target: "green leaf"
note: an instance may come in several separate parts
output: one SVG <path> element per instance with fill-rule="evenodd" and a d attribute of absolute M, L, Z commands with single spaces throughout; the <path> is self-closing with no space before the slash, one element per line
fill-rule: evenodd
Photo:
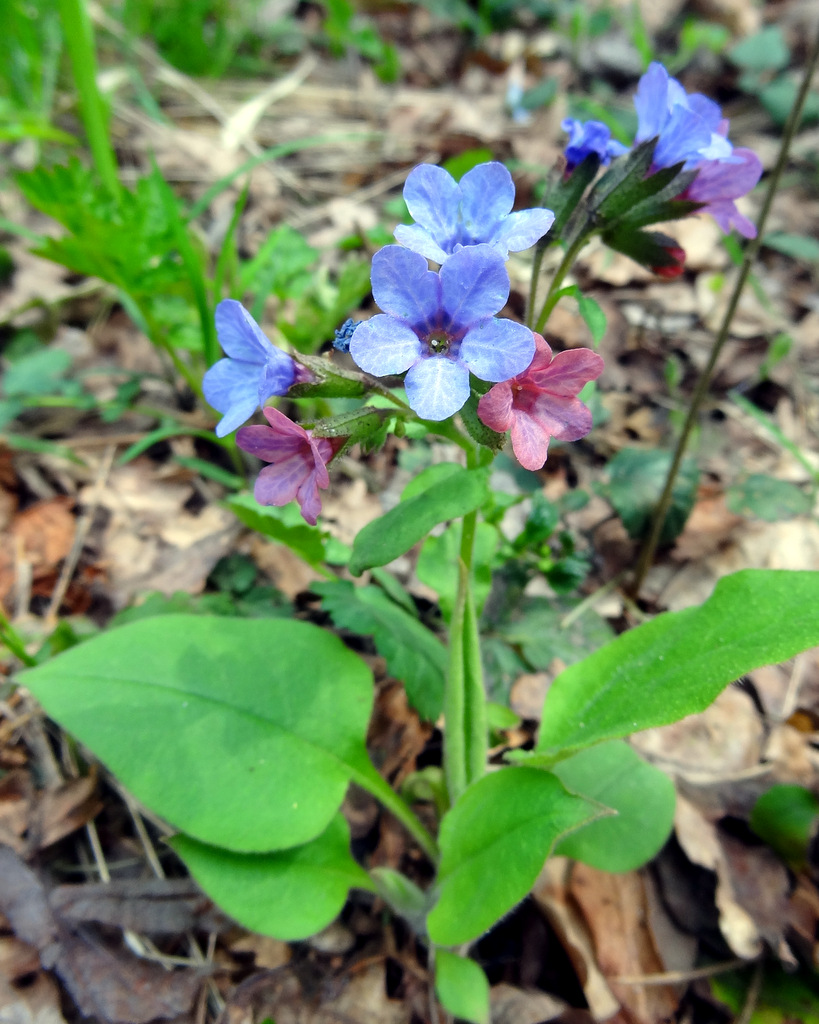
<path fill-rule="evenodd" d="M 306 525 L 297 506 L 292 504 L 284 507 L 260 506 L 251 493 L 247 492 L 229 497 L 227 503 L 244 525 L 287 546 L 308 563 L 317 566 L 325 562 L 332 564 L 344 564 L 349 556 L 348 549 L 319 527 Z"/>
<path fill-rule="evenodd" d="M 560 295 L 570 295 L 577 300 L 579 312 L 589 328 L 596 348 L 604 336 L 607 324 L 606 315 L 596 300 L 583 294 L 577 285 L 571 285 L 561 289 Z"/>
<path fill-rule="evenodd" d="M 480 966 L 474 961 L 445 950 L 435 950 L 435 991 L 442 1005 L 454 1018 L 476 1024 L 489 1024 L 490 1013 L 489 985 L 486 975 Z"/>
<path fill-rule="evenodd" d="M 606 620 L 592 610 L 572 620 L 569 626 L 563 627 L 562 620 L 578 602 L 558 601 L 543 597 L 531 597 L 519 602 L 510 621 L 499 626 L 497 631 L 506 642 L 519 649 L 533 669 L 546 669 L 556 657 L 568 664 L 572 664 L 611 639 L 612 631 Z"/>
<path fill-rule="evenodd" d="M 647 533 L 654 510 L 660 498 L 671 462 L 671 454 L 665 451 L 623 448 L 608 464 L 609 483 L 603 490 L 620 516 L 630 537 L 638 539 Z M 684 459 L 674 485 L 671 504 L 667 513 L 660 539 L 661 544 L 668 544 L 680 534 L 694 505 L 699 478 L 699 472 L 693 459 Z"/>
<path fill-rule="evenodd" d="M 527 895 L 557 838 L 595 817 L 595 809 L 582 799 L 569 794 L 554 775 L 533 768 L 502 768 L 486 775 L 470 786 L 443 819 L 439 838 L 441 858 L 438 880 L 439 899 L 427 918 L 430 939 L 438 945 L 453 946 L 476 939 Z"/>
<path fill-rule="evenodd" d="M 819 261 L 819 241 L 812 237 L 782 232 L 770 232 L 764 236 L 762 244 L 794 259 L 812 263 Z"/>
<path fill-rule="evenodd" d="M 745 570 L 720 579 L 713 594 L 703 605 L 661 615 L 625 633 L 558 675 L 547 694 L 536 752 L 554 758 L 605 740 L 622 737 L 639 730 L 667 724 L 705 709 L 728 684 L 754 668 L 778 662 L 819 643 L 819 620 L 815 610 L 819 600 L 819 572 L 772 570 Z"/>
<path fill-rule="evenodd" d="M 555 852 L 609 872 L 631 871 L 646 863 L 659 852 L 671 833 L 675 808 L 675 790 L 672 781 L 661 771 L 648 764 L 624 741 L 611 741 L 580 752 L 554 766 L 553 771 L 568 790 L 617 811 L 617 816 L 599 818 L 560 841 Z"/>
<path fill-rule="evenodd" d="M 68 353 L 61 349 L 51 348 L 43 348 L 12 362 L 5 371 L 2 378 L 2 393 L 8 397 L 24 397 L 55 394 L 60 391 L 63 384 L 63 379 L 71 364 L 71 359 Z"/>
<path fill-rule="evenodd" d="M 752 474 L 728 488 L 726 495 L 726 504 L 730 511 L 738 515 L 757 517 L 768 522 L 774 522 L 810 514 L 813 506 L 813 495 L 794 484 L 773 478 L 764 474 Z"/>
<path fill-rule="evenodd" d="M 446 649 L 439 639 L 404 608 L 396 604 L 379 587 L 369 586 L 356 588 L 350 581 L 338 581 L 313 584 L 312 590 L 323 597 L 322 608 L 331 615 L 336 626 L 363 635 L 371 635 L 380 654 L 386 659 L 388 671 L 403 683 L 409 702 L 425 720 L 434 721 L 441 713 L 448 658 Z"/>
<path fill-rule="evenodd" d="M 382 899 L 413 928 L 418 935 L 423 934 L 426 915 L 430 901 L 428 891 L 423 890 L 402 873 L 388 867 L 377 867 L 370 870 L 371 880 Z"/>
<path fill-rule="evenodd" d="M 365 569 L 386 564 L 406 552 L 416 543 L 426 536 L 436 524 L 458 518 L 481 506 L 489 497 L 488 481 L 489 473 L 487 468 L 473 470 L 462 469 L 434 483 L 421 493 L 399 504 L 379 518 L 367 524 L 356 536 L 349 568 L 352 575 L 360 575 Z"/>
<path fill-rule="evenodd" d="M 173 837 L 169 842 L 185 863 L 198 884 L 221 908 L 242 925 L 256 932 L 286 941 L 297 941 L 313 935 L 331 922 L 342 908 L 351 887 L 374 890 L 369 876 L 351 857 L 349 827 L 341 814 L 336 814 L 324 832 L 308 843 L 274 853 L 239 853 L 202 843 L 184 834 Z"/>
<path fill-rule="evenodd" d="M 819 819 L 819 801 L 813 793 L 799 785 L 776 785 L 759 797 L 751 813 L 749 822 L 752 829 L 775 850 L 789 864 L 798 870 L 807 863 L 809 847 Z"/>
<path fill-rule="evenodd" d="M 350 778 L 369 779 L 375 774 L 363 745 L 372 703 L 372 679 L 366 665 L 333 635 L 309 623 L 281 619 L 247 620 L 170 614 L 133 623 L 99 635 L 21 677 L 49 714 L 98 756 L 135 796 L 179 829 L 202 841 L 240 852 L 258 852 L 295 846 L 309 841 L 324 830 L 340 804 Z"/>
<path fill-rule="evenodd" d="M 464 174 L 480 164 L 494 160 L 493 152 L 486 148 L 473 148 L 451 157 L 443 162 L 442 166 L 456 181 L 460 181 Z"/>
<path fill-rule="evenodd" d="M 784 37 L 782 30 L 779 26 L 771 25 L 737 43 L 728 52 L 728 57 L 735 64 L 746 70 L 757 72 L 779 70 L 787 67 L 790 62 L 790 52 Z"/>

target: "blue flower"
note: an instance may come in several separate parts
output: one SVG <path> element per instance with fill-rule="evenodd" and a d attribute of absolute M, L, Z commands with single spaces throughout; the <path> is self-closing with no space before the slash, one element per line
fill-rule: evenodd
<path fill-rule="evenodd" d="M 571 171 L 589 155 L 594 153 L 599 157 L 602 165 L 608 165 L 612 159 L 626 153 L 628 148 L 616 140 L 612 139 L 609 127 L 602 122 L 593 120 L 582 122 L 568 117 L 561 122 L 561 129 L 569 135 L 569 141 L 565 151 L 567 162 L 567 170 Z"/>
<path fill-rule="evenodd" d="M 271 343 L 251 316 L 238 301 L 227 299 L 216 306 L 215 319 L 218 338 L 227 356 L 210 367 L 203 377 L 203 394 L 208 403 L 223 415 L 215 430 L 217 436 L 222 437 L 230 433 L 246 421 L 269 397 L 285 394 L 296 379 L 297 369 L 293 359 Z"/>
<path fill-rule="evenodd" d="M 426 163 L 415 167 L 408 176 L 403 193 L 408 209 L 417 224 L 397 226 L 395 238 L 409 249 L 443 265 L 447 259 L 464 247 L 487 243 L 505 259 L 510 251 L 515 252 L 527 249 L 547 233 L 554 220 L 553 212 L 540 207 L 511 213 L 516 190 L 509 171 L 500 162 L 487 162 L 469 170 L 458 184 L 445 169 Z"/>
<path fill-rule="evenodd" d="M 639 82 L 634 101 L 638 116 L 638 128 L 635 141 L 639 143 L 658 136 L 658 142 L 653 155 L 652 169 L 656 170 L 682 162 L 688 170 L 704 160 L 723 160 L 732 156 L 732 147 L 726 138 L 727 122 L 723 121 L 720 105 L 701 94 L 688 94 L 680 83 L 669 75 L 661 64 L 653 61 Z"/>
<path fill-rule="evenodd" d="M 451 416 L 463 406 L 470 394 L 470 372 L 483 380 L 499 383 L 523 371 L 530 363 L 536 349 L 532 332 L 525 325 L 493 316 L 504 306 L 510 289 L 503 257 L 489 245 L 483 244 L 461 249 L 447 259 L 438 274 L 429 270 L 424 257 L 399 246 L 386 246 L 373 257 L 371 280 L 374 299 L 383 312 L 357 326 L 349 349 L 355 362 L 366 372 L 379 376 L 406 373 L 405 388 L 410 406 L 421 418 L 438 421 Z"/>

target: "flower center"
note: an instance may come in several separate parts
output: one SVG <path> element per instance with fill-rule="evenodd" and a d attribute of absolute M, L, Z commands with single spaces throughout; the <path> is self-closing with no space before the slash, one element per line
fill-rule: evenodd
<path fill-rule="evenodd" d="M 443 332 L 433 332 L 426 338 L 429 349 L 431 355 L 446 355 L 449 351 L 451 342 L 449 337 Z"/>

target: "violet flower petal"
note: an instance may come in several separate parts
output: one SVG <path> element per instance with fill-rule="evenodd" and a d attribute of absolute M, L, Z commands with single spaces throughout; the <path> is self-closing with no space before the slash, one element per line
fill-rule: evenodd
<path fill-rule="evenodd" d="M 438 275 L 428 269 L 426 258 L 399 245 L 388 245 L 379 250 L 373 257 L 371 275 L 372 291 L 375 302 L 383 312 L 405 321 L 415 327 L 428 332 L 435 326 L 435 318 L 440 306 L 440 284 Z"/>
<path fill-rule="evenodd" d="M 507 319 L 487 319 L 471 327 L 463 339 L 459 355 L 460 361 L 474 374 L 482 380 L 497 382 L 504 381 L 523 373 L 530 364 L 535 353 L 535 343 L 532 331 L 526 326 Z"/>
<path fill-rule="evenodd" d="M 483 244 L 462 249 L 450 257 L 440 269 L 441 298 L 444 314 L 444 326 L 456 331 L 495 314 L 505 305 L 509 292 L 509 280 L 503 257 L 489 245 Z"/>
<path fill-rule="evenodd" d="M 431 164 L 421 164 L 413 169 L 406 178 L 403 195 L 409 211 L 414 220 L 425 228 L 435 237 L 453 238 L 458 224 L 458 209 L 461 189 L 449 173 L 442 168 Z"/>
<path fill-rule="evenodd" d="M 500 247 L 506 252 L 519 252 L 531 247 L 548 232 L 555 220 L 555 215 L 552 211 L 545 208 L 532 208 L 509 214 L 500 224 L 494 236 L 494 243 Z"/>
<path fill-rule="evenodd" d="M 515 186 L 508 169 L 500 162 L 492 161 L 475 166 L 464 174 L 460 182 L 460 217 L 467 236 L 475 243 L 491 240 L 486 235 L 496 236 L 492 228 L 511 211 L 515 196 Z"/>
<path fill-rule="evenodd" d="M 435 356 L 418 360 L 408 371 L 405 380 L 405 388 L 410 406 L 421 418 L 436 421 L 444 420 L 459 410 L 466 402 L 470 394 L 469 373 L 465 366 L 444 356 Z"/>
<path fill-rule="evenodd" d="M 419 224 L 411 225 L 397 225 L 393 234 L 397 240 L 408 249 L 425 257 L 439 264 L 443 264 L 447 258 L 447 254 L 438 244 L 427 229 Z"/>
<path fill-rule="evenodd" d="M 421 343 L 418 336 L 409 325 L 394 317 L 383 314 L 377 314 L 370 319 L 361 323 L 357 326 L 350 343 L 350 354 L 358 366 L 363 370 L 376 376 L 385 376 L 406 371 L 421 356 Z"/>
<path fill-rule="evenodd" d="M 221 301 L 215 308 L 215 321 L 218 339 L 222 348 L 230 358 L 247 362 L 262 363 L 274 347 L 253 318 L 239 301 L 229 299 Z"/>

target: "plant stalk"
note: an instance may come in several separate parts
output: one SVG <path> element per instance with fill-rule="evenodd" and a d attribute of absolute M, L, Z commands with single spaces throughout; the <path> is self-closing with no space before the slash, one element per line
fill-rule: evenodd
<path fill-rule="evenodd" d="M 96 168 L 101 180 L 111 195 L 118 198 L 121 190 L 117 169 L 117 162 L 111 142 L 104 103 L 96 84 L 97 67 L 92 23 L 84 0 L 58 0 L 59 10 L 65 41 L 69 53 L 83 121 Z"/>
<path fill-rule="evenodd" d="M 819 59 L 819 31 L 817 33 L 796 101 L 786 124 L 776 164 L 770 178 L 757 223 L 757 233 L 745 248 L 742 265 L 707 363 L 697 382 L 659 501 L 653 513 L 650 532 L 643 544 L 628 592 L 633 598 L 638 595 L 654 558 L 671 500 L 675 481 L 690 437 L 709 387 L 715 366 L 728 337 L 731 324 L 745 285 L 762 243 L 764 229 L 789 153 Z"/>
<path fill-rule="evenodd" d="M 565 277 L 573 265 L 579 253 L 588 241 L 589 233 L 585 230 L 569 247 L 563 257 L 551 281 L 548 292 L 536 324 L 533 329 L 537 334 L 542 334 L 551 313 L 560 298 L 560 288 Z"/>

